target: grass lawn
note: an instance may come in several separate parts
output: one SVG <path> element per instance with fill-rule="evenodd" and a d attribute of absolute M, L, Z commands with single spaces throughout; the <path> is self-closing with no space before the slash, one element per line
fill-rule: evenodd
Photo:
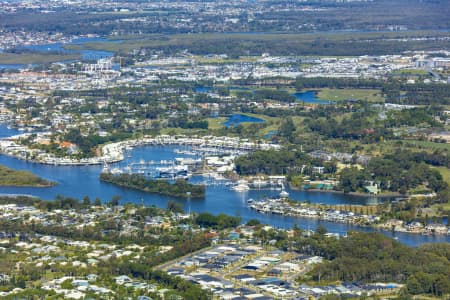
<path fill-rule="evenodd" d="M 424 70 L 420 69 L 405 69 L 401 70 L 397 70 L 392 72 L 393 75 L 399 74 L 402 75 L 414 75 L 419 76 L 428 75 L 428 72 Z"/>
<path fill-rule="evenodd" d="M 404 144 L 413 145 L 415 148 L 423 150 L 431 150 L 442 149 L 446 149 L 450 151 L 450 144 L 444 143 L 437 143 L 429 141 L 408 140 L 402 140 Z"/>
<path fill-rule="evenodd" d="M 218 117 L 220 118 L 209 118 L 207 119 L 208 123 L 208 129 L 213 130 L 219 129 L 223 127 L 224 126 L 223 124 L 227 119 L 223 117 Z"/>
<path fill-rule="evenodd" d="M 353 146 L 358 145 L 362 146 L 364 149 L 363 151 L 365 154 L 378 156 L 384 153 L 388 153 L 393 151 L 398 148 L 419 152 L 423 151 L 428 152 L 432 152 L 438 149 L 448 149 L 450 152 L 450 144 L 442 143 L 436 143 L 428 141 L 408 140 L 403 140 L 399 141 L 395 140 L 389 140 L 382 143 L 372 144 L 363 144 L 356 142 L 352 142 Z M 401 145 L 397 143 L 401 141 Z"/>
<path fill-rule="evenodd" d="M 348 99 L 365 100 L 371 102 L 384 102 L 384 98 L 382 95 L 380 90 L 372 89 L 331 89 L 325 88 L 327 89 L 320 89 L 318 92 L 318 98 L 325 100 L 342 101 Z"/>
<path fill-rule="evenodd" d="M 445 182 L 447 182 L 450 186 L 450 169 L 449 169 L 445 167 L 433 167 L 433 168 L 438 170 L 442 176 Z"/>

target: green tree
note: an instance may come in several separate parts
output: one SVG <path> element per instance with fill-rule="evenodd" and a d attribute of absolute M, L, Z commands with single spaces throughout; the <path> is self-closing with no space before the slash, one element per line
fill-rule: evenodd
<path fill-rule="evenodd" d="M 119 195 L 116 195 L 112 197 L 109 203 L 110 206 L 114 207 L 119 205 L 120 199 L 123 198 Z"/>
<path fill-rule="evenodd" d="M 289 117 L 282 121 L 282 122 L 279 129 L 279 135 L 282 137 L 286 138 L 289 142 L 293 142 L 294 141 L 296 128 L 294 123 L 291 117 Z"/>
<path fill-rule="evenodd" d="M 184 212 L 183 205 L 177 202 L 171 200 L 171 201 L 168 202 L 167 207 L 168 210 L 174 213 L 182 213 Z"/>
<path fill-rule="evenodd" d="M 327 230 L 325 226 L 321 225 L 319 225 L 316 229 L 316 234 L 320 236 L 322 236 L 326 234 L 327 232 Z"/>
<path fill-rule="evenodd" d="M 86 194 L 83 198 L 83 205 L 86 206 L 90 206 L 91 204 L 90 197 L 87 195 Z"/>
<path fill-rule="evenodd" d="M 97 206 L 101 206 L 102 202 L 101 204 L 101 199 L 97 197 L 96 197 L 94 201 L 94 205 Z"/>

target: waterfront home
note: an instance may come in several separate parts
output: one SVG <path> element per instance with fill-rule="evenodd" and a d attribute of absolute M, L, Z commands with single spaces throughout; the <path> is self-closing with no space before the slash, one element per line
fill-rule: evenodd
<path fill-rule="evenodd" d="M 446 225 L 442 224 L 433 223 L 426 226 L 425 229 L 430 233 L 443 234 L 447 234 L 449 230 Z"/>

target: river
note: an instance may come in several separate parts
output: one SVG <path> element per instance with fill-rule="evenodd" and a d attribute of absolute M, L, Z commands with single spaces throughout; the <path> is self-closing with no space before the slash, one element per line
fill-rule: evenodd
<path fill-rule="evenodd" d="M 273 215 L 260 214 L 248 208 L 247 203 L 248 198 L 259 199 L 266 196 L 276 196 L 280 191 L 266 190 L 252 190 L 246 193 L 238 193 L 223 185 L 211 185 L 207 187 L 205 200 L 182 200 L 169 197 L 150 194 L 119 187 L 98 181 L 102 166 L 60 166 L 44 165 L 20 160 L 0 154 L 0 164 L 16 169 L 27 170 L 47 179 L 58 182 L 57 186 L 46 188 L 18 187 L 0 187 L 0 194 L 27 194 L 50 200 L 54 199 L 57 194 L 81 199 L 84 195 L 88 195 L 91 199 L 98 197 L 106 202 L 116 195 L 122 196 L 122 202 L 142 203 L 165 208 L 169 200 L 174 200 L 184 205 L 186 211 L 190 210 L 194 212 L 210 212 L 214 214 L 222 213 L 241 216 L 244 222 L 254 218 L 258 219 L 262 222 L 281 228 L 291 228 L 295 223 L 299 227 L 305 229 L 314 229 L 321 223 L 331 232 L 343 234 L 350 230 L 373 231 L 373 229 L 338 223 L 327 222 L 310 219 Z M 377 202 L 376 198 L 359 197 L 341 194 L 317 192 L 293 191 L 288 189 L 291 198 L 298 200 L 308 200 L 313 203 L 342 204 L 367 204 Z M 176 157 L 187 157 L 187 155 L 177 154 L 173 151 L 181 147 L 173 146 L 146 146 L 135 148 L 130 151 L 127 161 L 120 163 L 137 162 L 141 160 L 157 160 L 172 159 Z M 426 236 L 414 234 L 382 232 L 391 237 L 396 237 L 405 244 L 413 246 L 429 242 L 450 242 L 450 236 Z M 17 134 L 18 132 L 0 125 L 0 138 Z M 203 180 L 195 176 L 194 181 Z"/>

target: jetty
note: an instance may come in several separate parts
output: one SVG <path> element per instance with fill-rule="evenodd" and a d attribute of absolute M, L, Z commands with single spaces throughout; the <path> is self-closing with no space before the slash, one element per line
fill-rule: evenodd
<path fill-rule="evenodd" d="M 273 149 L 278 150 L 282 148 L 279 144 L 269 143 L 261 141 L 253 141 L 232 137 L 217 137 L 213 136 L 191 137 L 180 135 L 175 136 L 161 135 L 154 137 L 147 136 L 142 138 L 122 141 L 104 145 L 101 150 L 101 155 L 93 157 L 77 159 L 69 156 L 63 157 L 58 157 L 51 153 L 38 149 L 31 148 L 20 143 L 21 138 L 25 138 L 30 134 L 27 133 L 2 139 L 0 139 L 0 153 L 18 158 L 19 159 L 31 161 L 38 163 L 53 165 L 80 166 L 78 165 L 96 165 L 109 164 L 119 162 L 125 160 L 125 153 L 135 147 L 144 146 L 148 146 L 183 145 L 192 147 L 192 150 L 178 150 L 181 151 L 191 151 L 201 156 L 214 155 L 242 155 L 252 151 Z M 39 133 L 45 135 L 50 133 Z"/>

